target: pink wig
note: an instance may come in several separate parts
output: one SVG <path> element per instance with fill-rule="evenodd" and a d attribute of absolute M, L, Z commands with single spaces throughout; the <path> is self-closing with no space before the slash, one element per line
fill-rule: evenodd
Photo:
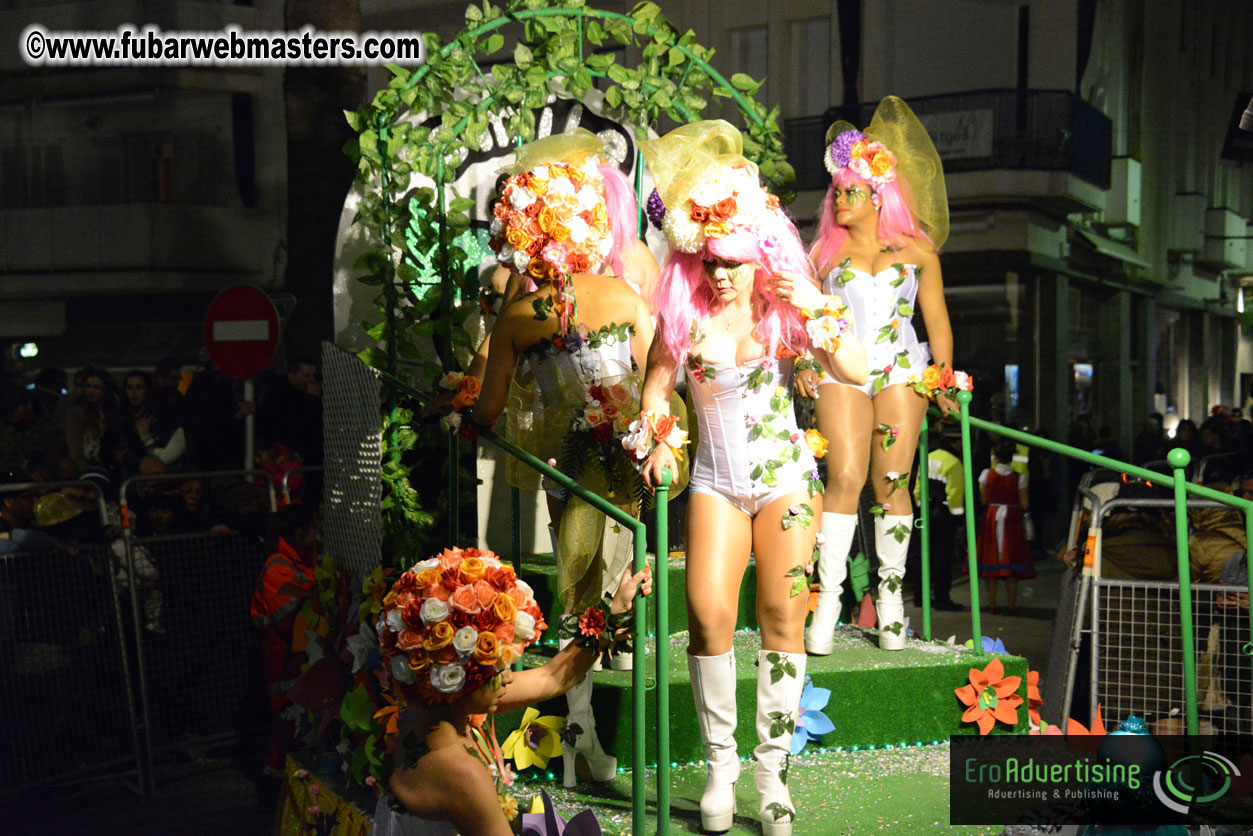
<path fill-rule="evenodd" d="M 616 276 L 625 279 L 625 268 L 620 255 L 628 249 L 638 237 L 638 211 L 634 189 L 620 169 L 611 164 L 601 164 L 598 169 L 604 183 L 606 194 L 606 205 L 613 241 L 612 248 L 606 262 L 614 271 Z"/>
<path fill-rule="evenodd" d="M 898 178 L 877 191 L 880 201 L 878 227 L 879 236 L 887 244 L 897 247 L 907 246 L 914 241 L 920 241 L 931 247 L 932 243 L 909 208 L 903 189 L 904 182 Z M 817 235 L 808 253 L 819 271 L 831 264 L 848 236 L 847 229 L 836 222 L 835 190 L 857 185 L 865 186 L 876 193 L 869 182 L 845 166 L 832 178 L 833 182 L 823 201 Z"/>
<path fill-rule="evenodd" d="M 661 319 L 661 337 L 670 355 L 682 365 L 692 348 L 692 325 L 699 330 L 706 326 L 717 297 L 706 276 L 703 259 L 710 257 L 754 265 L 756 269 L 753 291 L 754 316 L 759 321 L 753 334 L 775 354 L 781 345 L 798 354 L 807 346 L 808 340 L 804 325 L 797 311 L 777 298 L 769 286 L 770 275 L 780 271 L 792 271 L 813 280 L 813 270 L 795 227 L 781 209 L 767 214 L 756 229 L 739 231 L 722 238 L 707 238 L 704 252 L 684 253 L 672 249 L 663 266 L 655 298 L 655 308 Z"/>

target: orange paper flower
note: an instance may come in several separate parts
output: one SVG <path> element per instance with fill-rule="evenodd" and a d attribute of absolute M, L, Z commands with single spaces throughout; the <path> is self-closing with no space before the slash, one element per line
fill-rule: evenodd
<path fill-rule="evenodd" d="M 451 643 L 455 631 L 452 625 L 446 621 L 441 621 L 431 626 L 422 644 L 423 650 L 434 651 L 445 647 Z"/>
<path fill-rule="evenodd" d="M 961 721 L 977 723 L 981 735 L 988 735 L 997 721 L 1013 726 L 1019 721 L 1017 711 L 1023 700 L 1016 693 L 1022 678 L 1017 676 L 1005 677 L 1003 666 L 999 659 L 994 658 L 984 670 L 970 669 L 968 684 L 954 690 L 960 701 L 967 707 Z"/>

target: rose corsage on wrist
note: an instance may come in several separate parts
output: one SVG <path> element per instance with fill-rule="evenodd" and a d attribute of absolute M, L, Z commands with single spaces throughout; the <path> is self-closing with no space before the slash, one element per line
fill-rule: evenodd
<path fill-rule="evenodd" d="M 839 297 L 824 295 L 822 306 L 801 312 L 807 332 L 814 346 L 830 352 L 835 352 L 840 347 L 842 336 L 851 326 L 851 315 L 845 304 Z"/>
<path fill-rule="evenodd" d="M 453 393 L 450 403 L 452 411 L 441 418 L 441 423 L 450 428 L 455 429 L 460 428 L 462 419 L 461 411 L 476 404 L 480 395 L 481 385 L 479 379 L 456 371 L 445 374 L 439 381 L 439 387 Z"/>
<path fill-rule="evenodd" d="M 914 378 L 909 381 L 917 392 L 933 400 L 939 395 L 955 400 L 959 391 L 973 391 L 973 378 L 965 371 L 956 371 L 944 363 L 928 365 L 919 378 Z"/>
<path fill-rule="evenodd" d="M 620 613 L 612 613 L 612 596 L 606 593 L 598 604 L 587 608 L 581 615 L 563 616 L 559 624 L 559 638 L 571 640 L 575 643 L 598 653 L 608 649 L 612 657 L 615 645 L 629 642 L 633 638 L 634 616 L 633 609 Z"/>
<path fill-rule="evenodd" d="M 659 444 L 669 447 L 677 459 L 682 459 L 682 447 L 689 442 L 688 433 L 680 428 L 678 418 L 672 415 L 649 411 L 642 411 L 638 419 L 632 422 L 629 426 L 627 435 L 622 439 L 622 444 L 636 463 L 641 462 L 647 459 L 655 447 Z"/>

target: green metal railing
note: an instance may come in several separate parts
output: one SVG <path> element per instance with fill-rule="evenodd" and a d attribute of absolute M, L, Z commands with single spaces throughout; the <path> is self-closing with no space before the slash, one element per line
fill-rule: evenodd
<path fill-rule="evenodd" d="M 965 479 L 965 523 L 971 602 L 971 620 L 974 649 L 980 651 L 982 638 L 974 507 L 971 428 L 981 429 L 1023 444 L 1172 488 L 1175 502 L 1176 547 L 1186 710 L 1187 734 L 1199 734 L 1196 668 L 1186 506 L 1187 496 L 1207 499 L 1238 510 L 1244 515 L 1247 543 L 1253 543 L 1253 500 L 1248 500 L 1189 482 L 1185 472 L 1191 458 L 1186 450 L 1174 449 L 1167 455 L 1172 474 L 1160 473 L 971 416 L 969 410 L 971 392 L 960 392 L 957 398 L 960 408 L 963 471 Z M 929 592 L 929 535 L 921 539 L 924 637 L 931 638 Z M 924 425 L 919 438 L 920 478 L 927 478 L 928 434 Z M 929 520 L 928 492 L 924 488 L 920 493 L 921 528 L 926 536 Z M 1246 642 L 1242 647 L 1253 671 L 1253 642 Z M 1248 561 L 1248 581 L 1253 590 L 1253 561 Z M 1252 608 L 1248 615 L 1250 632 L 1253 636 L 1253 612 Z"/>
<path fill-rule="evenodd" d="M 658 805 L 658 833 L 668 836 L 670 823 L 669 802 L 670 767 L 669 756 L 669 723 L 668 504 L 668 495 L 671 479 L 668 470 L 655 491 L 655 511 L 657 516 L 656 569 L 654 574 L 655 596 L 657 600 L 656 653 L 657 674 L 652 686 L 657 689 L 655 737 L 657 756 L 656 778 Z M 633 779 L 646 773 L 647 695 L 645 628 L 648 612 L 647 599 L 639 594 L 634 605 L 637 638 L 634 643 L 632 681 L 633 725 L 632 836 L 643 836 L 646 830 L 645 783 Z M 633 572 L 643 571 L 646 565 L 646 527 L 644 523 L 560 471 L 489 430 L 480 430 L 478 437 L 521 461 L 632 532 L 634 541 Z M 448 434 L 449 464 L 448 483 L 450 536 L 454 544 L 459 539 L 457 505 L 459 481 L 460 434 L 451 428 Z M 390 373 L 379 371 L 380 376 L 397 390 L 421 403 L 429 397 Z M 512 542 L 519 571 L 521 546 L 516 524 Z M 511 506 L 517 521 L 520 501 L 515 492 Z"/>

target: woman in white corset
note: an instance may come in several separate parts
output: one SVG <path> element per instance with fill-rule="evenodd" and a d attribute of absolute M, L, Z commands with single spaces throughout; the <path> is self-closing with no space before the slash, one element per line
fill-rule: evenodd
<path fill-rule="evenodd" d="M 929 401 L 912 386 L 930 362 L 952 367 L 953 340 L 937 253 L 948 232 L 948 209 L 940 160 L 924 128 L 901 98 L 886 97 L 863 133 L 847 122 L 838 122 L 828 131 L 824 162 L 832 177 L 810 254 L 826 292 L 842 299 L 851 311 L 852 331 L 866 348 L 870 380 L 857 387 L 809 372 L 798 374 L 797 393 L 816 398 L 817 427 L 830 442 L 818 575 L 821 586 L 815 613 L 806 634 L 806 650 L 819 656 L 831 653 L 860 496 L 869 471 L 876 501 L 875 550 L 879 564 L 878 614 L 880 648 L 901 650 L 906 636 L 901 588 L 914 517 L 908 486 L 920 429 Z M 919 341 L 913 326 L 914 311 L 921 312 L 930 344 Z M 804 306 L 812 291 L 799 284 L 795 300 Z M 792 298 L 792 288 L 784 282 L 778 290 L 786 298 Z M 941 397 L 939 406 L 948 412 L 955 405 Z"/>

